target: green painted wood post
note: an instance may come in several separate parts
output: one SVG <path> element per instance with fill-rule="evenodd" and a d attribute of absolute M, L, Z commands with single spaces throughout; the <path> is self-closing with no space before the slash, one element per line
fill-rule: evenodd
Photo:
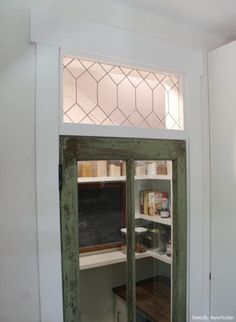
<path fill-rule="evenodd" d="M 63 288 L 63 294 L 64 322 L 80 322 L 79 295 L 79 239 L 78 207 L 77 182 L 77 164 L 76 159 L 73 154 L 69 153 L 67 145 L 68 141 L 65 137 L 61 142 L 60 160 L 61 168 L 61 189 L 60 202 L 61 224 L 61 234 L 62 256 L 62 266 Z"/>
<path fill-rule="evenodd" d="M 135 206 L 134 197 L 134 160 L 128 160 L 126 164 L 127 174 L 127 208 L 126 215 L 127 237 L 127 268 L 126 272 L 127 276 L 127 304 L 128 322 L 136 322 L 136 281 L 135 258 L 135 209 L 134 204 Z"/>
<path fill-rule="evenodd" d="M 173 223 L 172 221 L 173 229 L 173 256 L 172 260 L 173 270 L 172 278 L 173 282 L 172 286 L 173 292 L 172 311 L 173 313 L 172 322 L 177 322 L 186 321 L 187 287 L 187 189 L 186 166 L 186 153 L 185 142 L 181 142 L 177 147 L 177 158 L 173 162 L 173 211 Z"/>

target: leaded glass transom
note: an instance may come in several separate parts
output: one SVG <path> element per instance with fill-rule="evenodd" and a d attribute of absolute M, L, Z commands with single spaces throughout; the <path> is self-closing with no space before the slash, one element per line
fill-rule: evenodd
<path fill-rule="evenodd" d="M 170 74 L 159 72 L 155 72 L 92 61 L 69 57 L 63 57 L 63 119 L 64 123 L 122 126 L 144 128 L 183 129 L 183 117 L 181 99 L 182 94 L 181 89 L 181 78 L 177 75 Z"/>

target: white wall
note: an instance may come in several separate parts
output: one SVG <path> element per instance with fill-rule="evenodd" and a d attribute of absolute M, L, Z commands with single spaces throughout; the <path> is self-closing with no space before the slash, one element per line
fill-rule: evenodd
<path fill-rule="evenodd" d="M 46 5 L 60 12 L 67 11 L 74 17 L 79 16 L 152 35 L 191 47 L 200 49 L 213 48 L 226 41 L 215 35 L 211 35 L 172 21 L 133 9 L 127 9 L 113 1 L 69 1 L 41 0 L 35 1 L 19 0 L 1 0 L 0 5 L 0 101 L 1 111 L 0 118 L 1 166 L 0 171 L 1 185 L 0 246 L 0 272 L 1 276 L 0 291 L 0 322 L 29 322 L 40 321 L 37 248 L 36 203 L 35 196 L 35 65 L 36 61 L 35 46 L 29 43 L 29 14 L 31 4 Z"/>
<path fill-rule="evenodd" d="M 235 271 L 236 273 L 236 236 L 235 232 L 236 222 L 236 200 L 235 196 L 236 188 L 236 110 L 236 88 L 235 84 L 236 66 L 236 42 L 233 42 L 209 53 L 209 59 L 210 108 L 211 148 L 211 192 L 212 212 L 211 216 L 212 230 L 212 287 L 211 291 L 212 315 L 233 315 L 236 320 L 235 294 L 236 286 Z"/>
<path fill-rule="evenodd" d="M 1 278 L 0 287 L 0 322 L 39 322 L 39 300 L 37 258 L 37 245 L 35 191 L 35 171 L 34 114 L 35 89 L 34 85 L 35 79 L 35 46 L 29 44 L 29 32 L 28 5 L 26 1 L 5 1 L 0 4 L 0 124 L 0 161 L 1 165 L 0 170 L 1 185 L 0 200 L 0 274 Z"/>

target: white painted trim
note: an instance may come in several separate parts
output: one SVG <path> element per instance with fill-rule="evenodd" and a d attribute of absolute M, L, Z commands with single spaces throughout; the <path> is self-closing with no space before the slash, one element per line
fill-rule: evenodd
<path fill-rule="evenodd" d="M 203 247 L 202 251 L 203 253 L 203 264 L 202 271 L 203 269 L 202 283 L 203 287 L 202 292 L 202 302 L 203 312 L 205 316 L 210 316 L 211 312 L 210 304 L 211 302 L 211 294 L 210 292 L 211 282 L 209 279 L 209 275 L 211 271 L 211 209 L 210 174 L 211 169 L 210 168 L 210 119 L 209 102 L 208 79 L 208 71 L 207 52 L 203 52 L 203 59 L 205 72 L 202 78 L 202 85 L 201 83 L 202 91 L 202 124 L 203 138 L 202 143 L 203 149 L 202 153 L 203 161 L 203 222 Z"/>
<path fill-rule="evenodd" d="M 188 263 L 188 317 L 187 321 L 192 321 L 192 315 L 203 315 L 202 298 L 202 278 L 204 273 L 202 270 L 203 265 L 202 242 L 202 230 L 204 225 L 203 220 L 203 192 L 203 184 L 202 175 L 203 171 L 202 152 L 202 135 L 201 120 L 202 116 L 201 105 L 201 84 L 200 77 L 196 77 L 193 75 L 189 75 L 186 77 L 186 81 L 185 116 L 185 122 L 189 136 L 187 146 L 187 165 L 188 204 L 189 214 L 188 221 L 188 254 L 189 258 Z M 207 297 L 205 300 L 208 301 Z"/>
<path fill-rule="evenodd" d="M 123 127 L 113 126 L 103 126 L 95 125 L 79 124 L 63 123 L 61 126 L 60 135 L 83 136 L 90 136 L 113 137 L 139 138 L 167 139 L 184 140 L 188 137 L 187 136 L 185 131 L 177 130 L 154 129 L 138 128 Z"/>
<path fill-rule="evenodd" d="M 59 54 L 57 48 L 43 45 L 37 45 L 36 85 L 36 173 L 37 207 L 38 239 L 39 265 L 40 301 L 41 318 L 41 322 L 63 322 L 61 259 L 60 230 L 59 200 L 58 177 L 59 151 L 59 129 L 58 106 L 59 102 L 58 91 L 58 80 Z"/>
<path fill-rule="evenodd" d="M 56 46 L 62 48 L 70 48 L 74 50 L 81 51 L 88 57 L 88 54 L 105 56 L 108 60 L 115 57 L 130 61 L 130 56 L 135 66 L 139 64 L 145 64 L 157 68 L 164 67 L 169 70 L 179 72 L 190 73 L 198 75 L 202 75 L 203 69 L 201 51 L 196 50 L 184 47 L 177 44 L 132 31 L 108 25 L 64 15 L 62 16 L 51 11 L 37 8 L 31 10 L 31 42 L 40 43 Z"/>

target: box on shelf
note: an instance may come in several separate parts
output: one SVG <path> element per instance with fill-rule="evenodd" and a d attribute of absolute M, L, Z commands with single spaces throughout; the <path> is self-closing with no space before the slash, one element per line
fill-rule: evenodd
<path fill-rule="evenodd" d="M 167 167 L 167 161 L 156 161 L 156 169 L 157 175 L 166 175 L 168 174 Z"/>
<path fill-rule="evenodd" d="M 139 198 L 140 202 L 140 210 L 139 208 L 140 214 L 144 214 L 144 191 L 140 191 L 140 200 Z"/>
<path fill-rule="evenodd" d="M 155 215 L 160 215 L 160 211 L 163 209 L 168 209 L 169 207 L 169 201 L 167 192 L 149 191 L 141 191 L 140 194 L 140 213 L 146 215 L 154 216 Z"/>
<path fill-rule="evenodd" d="M 135 175 L 139 176 L 146 175 L 147 173 L 147 166 L 145 161 L 138 161 L 136 162 L 135 171 Z"/>
<path fill-rule="evenodd" d="M 121 174 L 122 176 L 126 176 L 126 162 L 125 161 L 121 161 Z"/>
<path fill-rule="evenodd" d="M 162 196 L 163 196 L 162 192 L 155 192 L 155 214 L 160 214 L 160 210 L 162 209 Z"/>
<path fill-rule="evenodd" d="M 156 175 L 156 171 L 157 165 L 155 161 L 148 161 L 147 164 L 147 174 L 150 175 Z"/>
<path fill-rule="evenodd" d="M 93 177 L 95 168 L 94 170 L 95 165 L 93 161 L 81 161 L 77 162 L 77 168 L 78 176 L 81 177 Z"/>
<path fill-rule="evenodd" d="M 121 162 L 117 161 L 115 161 L 108 164 L 108 176 L 121 176 Z"/>
<path fill-rule="evenodd" d="M 107 175 L 107 161 L 96 161 L 96 176 L 99 177 L 106 177 Z"/>

